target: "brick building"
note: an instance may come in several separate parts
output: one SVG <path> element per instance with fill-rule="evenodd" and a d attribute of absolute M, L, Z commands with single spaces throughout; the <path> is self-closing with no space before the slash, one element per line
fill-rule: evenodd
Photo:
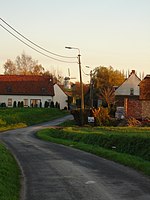
<path fill-rule="evenodd" d="M 150 118 L 150 75 L 147 75 L 139 84 L 139 89 L 140 93 L 139 94 L 139 99 L 136 99 L 136 100 L 129 97 L 125 99 L 124 104 L 125 111 L 126 115 L 126 117 L 133 117 L 137 119 L 141 119 Z"/>
<path fill-rule="evenodd" d="M 115 96 L 116 106 L 119 107 L 124 107 L 124 102 L 125 98 L 129 98 L 135 100 L 139 99 L 139 85 L 141 81 L 139 77 L 136 75 L 135 70 L 132 70 L 132 71 L 129 76 L 115 91 Z"/>

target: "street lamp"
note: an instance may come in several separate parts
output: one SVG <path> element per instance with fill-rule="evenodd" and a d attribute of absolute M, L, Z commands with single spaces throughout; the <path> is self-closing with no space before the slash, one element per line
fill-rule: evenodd
<path fill-rule="evenodd" d="M 84 99 L 83 86 L 82 78 L 81 65 L 81 61 L 80 57 L 81 57 L 80 53 L 80 49 L 75 47 L 69 47 L 71 46 L 67 47 L 69 46 L 65 47 L 65 48 L 70 49 L 77 49 L 78 51 L 78 58 L 77 56 L 78 60 L 79 67 L 80 79 L 80 83 L 81 97 L 81 122 L 82 126 L 84 121 L 83 120 L 84 103 Z"/>

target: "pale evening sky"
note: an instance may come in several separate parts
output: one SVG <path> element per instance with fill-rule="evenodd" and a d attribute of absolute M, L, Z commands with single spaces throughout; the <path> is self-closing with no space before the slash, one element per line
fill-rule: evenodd
<path fill-rule="evenodd" d="M 78 56 L 78 51 L 74 49 L 74 50 L 65 49 L 65 46 L 70 46 L 80 48 L 82 67 L 85 73 L 89 73 L 89 69 L 85 68 L 85 66 L 89 66 L 93 69 L 99 66 L 113 66 L 114 69 L 122 70 L 135 69 L 138 73 L 144 71 L 144 74 L 150 74 L 150 0 L 25 0 L 0 0 L 0 8 L 1 18 L 18 31 L 33 42 L 54 53 L 69 56 Z M 71 76 L 76 77 L 79 81 L 79 73 L 78 64 L 60 62 L 46 57 L 31 49 L 16 39 L 0 26 L 0 73 L 3 74 L 3 65 L 7 59 L 15 60 L 17 56 L 22 54 L 23 50 L 28 55 L 32 56 L 33 59 L 38 60 L 41 65 L 46 69 L 51 71 L 56 70 L 65 76 L 68 75 L 68 67 L 71 72 Z M 9 27 L 1 21 L 0 24 L 4 26 L 14 33 Z M 50 56 L 63 60 L 67 60 L 66 59 L 57 57 L 44 52 Z M 86 77 L 83 73 L 83 80 L 86 81 L 90 78 Z M 74 61 L 74 59 L 67 59 L 70 61 Z"/>

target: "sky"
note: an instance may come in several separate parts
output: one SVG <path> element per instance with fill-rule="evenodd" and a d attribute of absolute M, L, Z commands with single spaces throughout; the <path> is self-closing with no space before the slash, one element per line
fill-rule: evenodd
<path fill-rule="evenodd" d="M 79 48 L 81 56 L 82 76 L 84 82 L 88 82 L 90 78 L 87 74 L 96 67 L 103 66 L 107 67 L 112 66 L 116 70 L 124 70 L 125 72 L 133 69 L 138 73 L 150 74 L 150 0 L 25 0 L 0 0 L 0 8 L 1 18 L 23 35 L 35 43 L 51 52 L 61 55 L 77 57 L 79 53 L 78 51 Z M 22 54 L 24 52 L 39 62 L 45 69 L 62 75 L 63 76 L 68 76 L 68 68 L 70 71 L 71 77 L 75 77 L 75 80 L 79 80 L 79 67 L 77 58 L 73 59 L 58 57 L 42 51 L 44 53 L 51 57 L 75 63 L 67 63 L 54 60 L 38 53 L 21 42 L 10 34 L 0 26 L 0 73 L 3 74 L 4 70 L 3 66 L 7 59 L 15 60 L 17 56 Z M 13 32 L 9 27 L 0 20 L 0 24 L 4 26 Z M 65 49 L 66 46 L 74 47 L 78 49 Z M 31 44 L 32 46 L 41 51 L 41 50 Z"/>

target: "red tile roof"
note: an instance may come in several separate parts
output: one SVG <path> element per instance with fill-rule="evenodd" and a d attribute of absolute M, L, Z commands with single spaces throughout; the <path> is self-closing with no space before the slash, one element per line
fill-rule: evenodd
<path fill-rule="evenodd" d="M 50 96 L 54 96 L 54 93 L 53 80 L 51 76 L 47 76 L 29 75 L 0 75 L 0 95 L 31 95 Z"/>

